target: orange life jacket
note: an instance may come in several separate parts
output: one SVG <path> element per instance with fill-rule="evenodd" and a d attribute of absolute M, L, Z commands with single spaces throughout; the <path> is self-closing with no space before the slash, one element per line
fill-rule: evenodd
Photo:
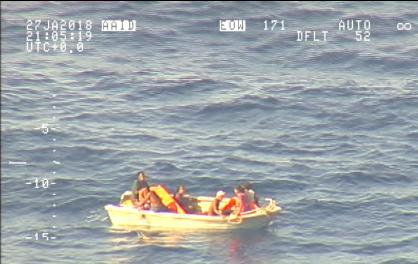
<path fill-rule="evenodd" d="M 229 201 L 222 209 L 222 211 L 226 211 L 230 210 L 237 204 L 236 197 L 232 197 L 232 199 L 231 197 Z"/>

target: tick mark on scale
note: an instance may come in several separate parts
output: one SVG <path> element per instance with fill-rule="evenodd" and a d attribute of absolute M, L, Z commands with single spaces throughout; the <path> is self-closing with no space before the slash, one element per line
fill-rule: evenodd
<path fill-rule="evenodd" d="M 27 165 L 27 162 L 23 162 L 13 161 L 9 161 L 9 164 L 12 165 Z"/>

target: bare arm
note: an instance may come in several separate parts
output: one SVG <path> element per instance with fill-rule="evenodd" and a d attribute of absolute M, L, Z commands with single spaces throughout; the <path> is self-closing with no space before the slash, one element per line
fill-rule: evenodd
<path fill-rule="evenodd" d="M 138 206 L 141 207 L 147 202 L 148 202 L 150 198 L 151 192 L 150 192 L 143 198 L 145 199 L 143 199 L 139 202 Z"/>
<path fill-rule="evenodd" d="M 219 201 L 218 206 L 216 206 L 216 202 L 214 205 L 213 208 L 214 213 L 218 215 L 222 215 L 222 211 L 220 207 L 220 203 Z"/>

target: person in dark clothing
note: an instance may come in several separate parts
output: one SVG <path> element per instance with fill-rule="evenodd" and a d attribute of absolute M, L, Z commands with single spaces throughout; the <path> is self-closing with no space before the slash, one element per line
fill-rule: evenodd
<path fill-rule="evenodd" d="M 174 196 L 175 200 L 184 208 L 190 213 L 193 213 L 197 211 L 197 200 L 189 195 L 187 192 L 187 188 L 183 185 L 180 185 L 177 189 L 177 190 Z"/>
<path fill-rule="evenodd" d="M 187 207 L 188 199 L 189 195 L 187 194 L 187 190 L 185 186 L 184 185 L 180 185 L 177 189 L 176 193 L 174 197 L 182 206 Z"/>
<path fill-rule="evenodd" d="M 140 190 L 149 186 L 147 181 L 148 179 L 148 177 L 143 170 L 137 173 L 137 178 L 134 182 L 132 186 L 132 193 L 134 194 L 134 198 L 138 201 L 139 200 L 138 195 L 138 194 Z"/>

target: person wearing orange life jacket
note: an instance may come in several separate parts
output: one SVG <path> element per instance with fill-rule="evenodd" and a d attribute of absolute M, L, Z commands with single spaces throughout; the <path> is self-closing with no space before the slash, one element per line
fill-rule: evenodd
<path fill-rule="evenodd" d="M 231 214 L 235 215 L 239 215 L 243 212 L 251 210 L 250 203 L 247 197 L 246 197 L 244 188 L 240 185 L 235 188 L 234 189 L 235 196 L 230 199 L 229 203 L 225 205 L 222 209 L 222 211 L 227 211 L 232 209 L 232 213 Z"/>

